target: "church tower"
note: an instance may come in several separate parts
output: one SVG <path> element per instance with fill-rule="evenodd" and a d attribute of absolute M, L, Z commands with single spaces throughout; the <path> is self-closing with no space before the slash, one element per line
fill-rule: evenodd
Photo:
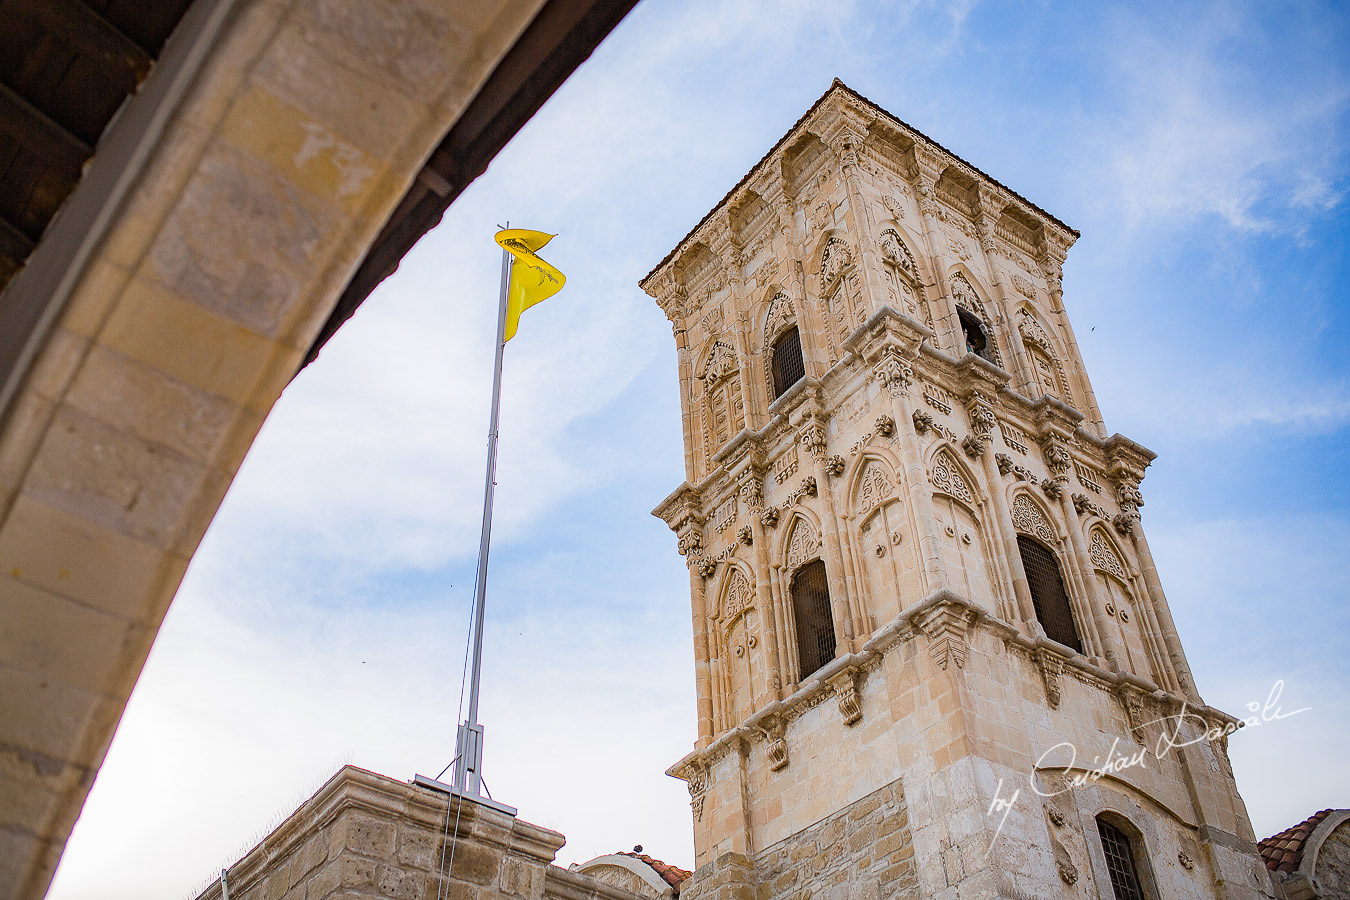
<path fill-rule="evenodd" d="M 687 480 L 654 511 L 674 530 L 689 569 L 696 666 L 698 740 L 694 750 L 668 771 L 689 784 L 698 869 L 682 897 L 1243 898 L 1266 896 L 1270 889 L 1227 758 L 1226 739 L 1238 720 L 1204 705 L 1197 692 L 1140 524 L 1140 482 L 1153 453 L 1104 427 L 1063 303 L 1059 273 L 1076 231 L 837 82 L 642 283 L 672 322 L 677 349 Z"/>

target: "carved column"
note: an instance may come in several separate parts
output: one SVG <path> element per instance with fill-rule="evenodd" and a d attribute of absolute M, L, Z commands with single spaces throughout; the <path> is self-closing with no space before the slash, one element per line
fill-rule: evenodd
<path fill-rule="evenodd" d="M 1102 595 L 1090 554 L 1073 502 L 1068 491 L 1061 491 L 1059 498 L 1066 528 L 1069 533 L 1071 547 L 1074 553 L 1075 564 L 1085 588 L 1093 625 L 1106 658 L 1107 668 L 1114 672 L 1125 671 L 1126 657 L 1115 622 L 1105 612 L 1106 598 Z"/>
<path fill-rule="evenodd" d="M 840 530 L 833 500 L 833 494 L 826 465 L 826 439 L 824 426 L 813 419 L 808 419 L 798 434 L 799 443 L 812 459 L 814 476 L 822 508 L 821 521 L 821 540 L 836 620 L 843 628 L 843 642 L 851 652 L 857 649 L 854 644 L 858 632 L 856 611 L 848 589 L 848 584 L 842 559 Z"/>
<path fill-rule="evenodd" d="M 1003 479 L 990 445 L 994 428 L 997 422 L 990 399 L 976 392 L 965 397 L 974 439 L 974 444 L 982 461 L 996 520 L 993 524 L 1002 544 L 1012 580 L 1013 593 L 1023 626 L 1028 628 L 1037 620 L 1028 582 L 1017 543 L 1017 533 L 1006 498 Z M 966 448 L 969 456 L 971 448 Z"/>
<path fill-rule="evenodd" d="M 709 746 L 714 737 L 711 673 L 710 637 L 707 622 L 704 580 L 691 565 L 689 570 L 694 638 L 698 748 Z"/>
<path fill-rule="evenodd" d="M 781 700 L 783 695 L 783 683 L 779 639 L 779 618 L 773 596 L 768 553 L 769 538 L 761 517 L 764 508 L 762 476 L 758 472 L 750 471 L 740 486 L 740 501 L 749 514 L 749 527 L 754 548 L 756 578 L 755 587 L 758 606 L 763 612 L 764 622 L 763 626 L 765 650 L 769 667 L 768 692 L 771 700 Z"/>
<path fill-rule="evenodd" d="M 845 219 L 852 221 L 851 232 L 856 238 L 857 247 L 862 275 L 863 301 L 870 314 L 880 308 L 886 293 L 880 281 L 881 269 L 873 246 L 875 236 L 865 214 L 864 200 L 858 186 L 858 155 L 864 140 L 860 133 L 845 125 L 832 139 L 831 146 L 840 162 L 843 180 L 849 202 L 849 209 Z"/>
<path fill-rule="evenodd" d="M 1138 486 L 1139 479 L 1130 473 L 1117 469 L 1113 474 L 1117 481 L 1119 501 L 1122 511 L 1115 519 L 1115 528 L 1123 535 L 1128 535 L 1133 544 L 1150 600 L 1161 627 L 1163 640 L 1177 678 L 1184 692 L 1192 699 L 1199 700 L 1199 695 L 1160 581 L 1152 555 L 1139 523 L 1138 507 L 1142 505 L 1142 499 Z"/>
<path fill-rule="evenodd" d="M 962 343 L 954 337 L 961 334 L 946 273 L 948 265 L 945 244 L 938 240 L 941 218 L 936 195 L 936 184 L 945 167 L 945 162 L 938 152 L 922 144 L 915 144 L 914 151 L 919 170 L 915 188 L 924 228 L 923 232 L 934 271 L 937 296 L 928 302 L 939 304 L 934 320 L 936 333 L 933 340 L 937 348 L 960 357 L 962 353 L 956 350 Z"/>
<path fill-rule="evenodd" d="M 913 517 L 918 529 L 917 538 L 920 574 L 927 594 L 946 586 L 945 571 L 941 563 L 941 551 L 935 524 L 936 519 L 922 444 L 914 429 L 914 412 L 909 392 L 914 375 L 910 361 L 896 347 L 886 347 L 874 361 L 873 376 L 889 396 L 899 438 L 902 460 L 905 466 L 904 479 L 908 488 Z"/>
<path fill-rule="evenodd" d="M 1048 227 L 1045 230 L 1045 254 L 1041 261 L 1050 294 L 1050 305 L 1066 340 L 1066 351 L 1072 358 L 1071 363 L 1076 387 L 1081 395 L 1082 411 L 1097 437 L 1106 438 L 1106 433 L 1103 418 L 1085 369 L 1073 329 L 1065 310 L 1062 297 L 1062 266 L 1069 248 L 1074 240 L 1073 235 L 1059 232 Z"/>

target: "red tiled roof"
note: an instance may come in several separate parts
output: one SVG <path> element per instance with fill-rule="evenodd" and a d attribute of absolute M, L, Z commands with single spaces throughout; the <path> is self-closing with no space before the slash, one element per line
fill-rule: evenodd
<path fill-rule="evenodd" d="M 1333 810 L 1323 809 L 1299 824 L 1258 842 L 1259 851 L 1264 860 L 1268 870 L 1276 872 L 1292 872 L 1300 865 L 1305 842 L 1316 828 Z"/>
<path fill-rule="evenodd" d="M 678 896 L 681 884 L 691 876 L 692 872 L 664 862 L 646 854 L 627 851 L 622 851 L 616 854 L 637 859 L 648 865 L 660 875 L 674 890 Z"/>

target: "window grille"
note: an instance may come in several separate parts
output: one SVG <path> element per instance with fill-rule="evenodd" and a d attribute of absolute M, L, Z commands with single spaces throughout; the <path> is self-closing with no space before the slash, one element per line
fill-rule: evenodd
<path fill-rule="evenodd" d="M 1125 833 L 1099 818 L 1097 824 L 1115 900 L 1144 900 L 1131 842 Z"/>
<path fill-rule="evenodd" d="M 1018 545 L 1023 565 L 1028 581 L 1037 618 L 1049 638 L 1082 653 L 1082 648 L 1076 628 L 1058 564 L 1052 552 L 1034 539 L 1024 535 L 1018 535 Z"/>
<path fill-rule="evenodd" d="M 825 565 L 818 559 L 801 567 L 792 577 L 791 592 L 796 624 L 800 680 L 804 679 L 835 658 L 836 640 L 832 617 Z"/>
<path fill-rule="evenodd" d="M 805 375 L 804 361 L 798 328 L 793 327 L 780 336 L 773 346 L 771 360 L 774 399 L 781 396 Z"/>
<path fill-rule="evenodd" d="M 958 315 L 965 339 L 966 351 L 993 363 L 993 356 L 988 335 L 979 319 L 971 313 L 962 308 L 958 307 Z"/>

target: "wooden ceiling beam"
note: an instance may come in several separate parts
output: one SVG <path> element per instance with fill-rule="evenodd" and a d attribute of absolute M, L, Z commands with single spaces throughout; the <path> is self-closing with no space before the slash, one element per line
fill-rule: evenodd
<path fill-rule="evenodd" d="M 116 78 L 127 92 L 131 92 L 149 72 L 153 59 L 141 46 L 80 0 L 9 0 L 5 5 L 8 16 L 15 20 L 27 22 L 48 32 L 58 41 L 76 50 L 82 55 L 95 61 L 107 72 Z"/>
<path fill-rule="evenodd" d="M 0 84 L 0 133 L 8 137 L 21 147 L 43 159 L 51 159 L 74 167 L 77 171 L 92 154 L 92 148 L 25 100 L 4 84 Z"/>

